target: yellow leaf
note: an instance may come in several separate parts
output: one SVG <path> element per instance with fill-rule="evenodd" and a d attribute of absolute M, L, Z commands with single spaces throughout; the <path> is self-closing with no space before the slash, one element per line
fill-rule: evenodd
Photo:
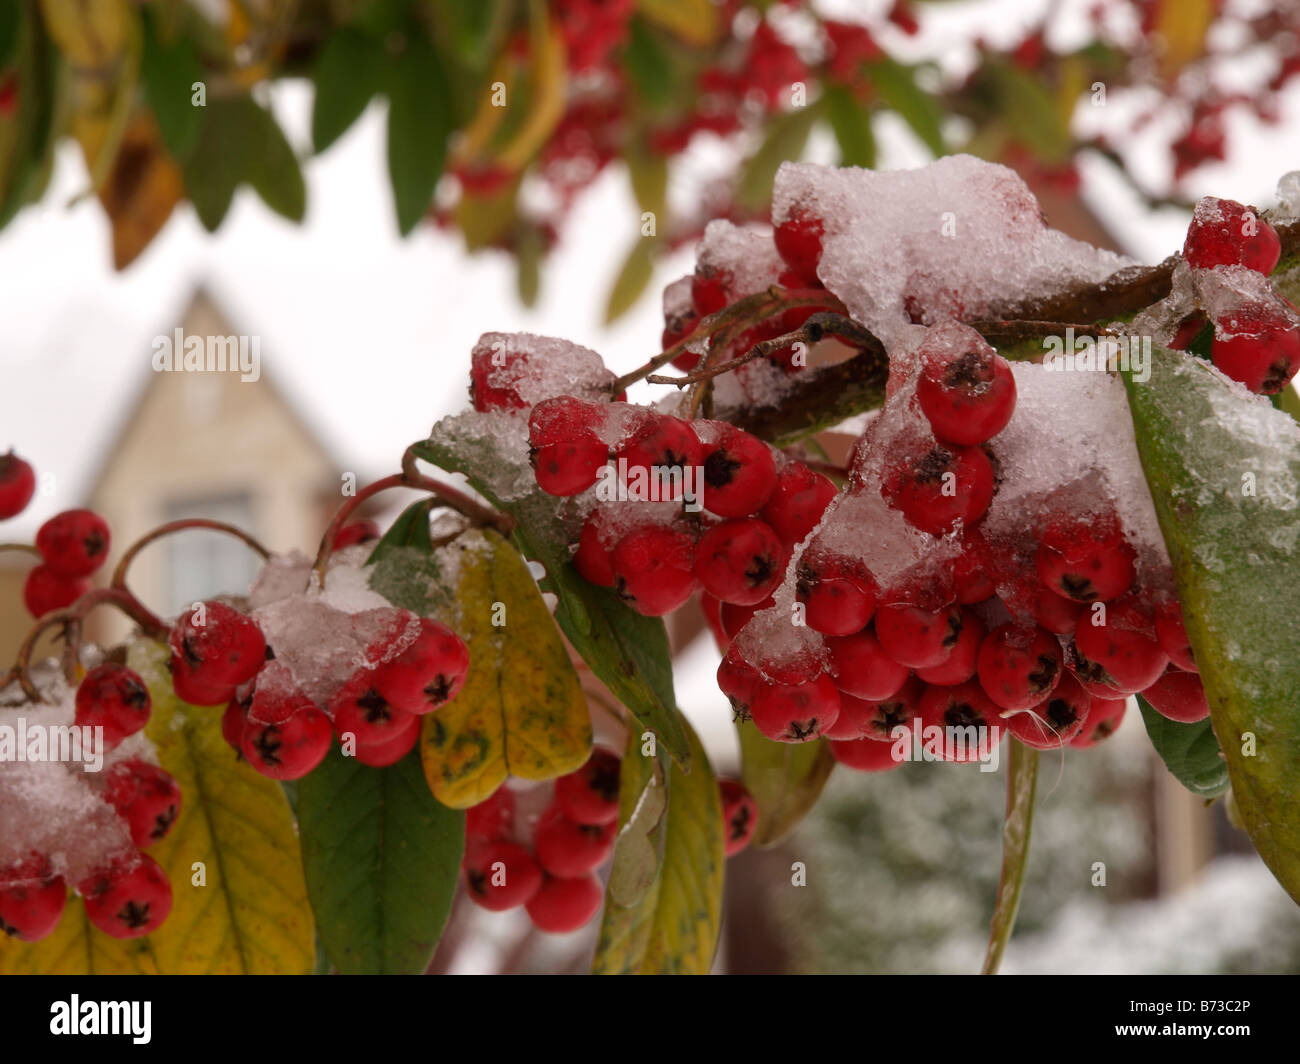
<path fill-rule="evenodd" d="M 1167 79 L 1172 79 L 1189 63 L 1203 54 L 1208 30 L 1215 17 L 1215 0 L 1160 0 L 1153 28 L 1153 35 L 1163 43 L 1159 58 L 1160 73 Z"/>
<path fill-rule="evenodd" d="M 529 57 L 532 73 L 529 112 L 521 127 L 492 161 L 509 170 L 516 172 L 523 170 L 558 125 L 564 113 L 566 98 L 566 55 L 561 31 L 548 17 L 545 5 L 538 0 L 530 2 L 530 48 Z"/>
<path fill-rule="evenodd" d="M 99 192 L 99 198 L 112 224 L 114 263 L 118 270 L 124 269 L 143 251 L 166 223 L 174 207 L 184 195 L 184 182 L 180 167 L 162 145 L 156 122 L 149 112 L 140 112 L 126 129 L 111 167 Z"/>
<path fill-rule="evenodd" d="M 708 46 L 717 41 L 722 27 L 717 6 L 710 0 L 639 0 L 638 11 L 647 20 L 667 30 L 687 44 L 697 46 Z"/>
<path fill-rule="evenodd" d="M 445 550 L 451 552 L 458 575 L 457 617 L 444 617 L 470 646 L 470 670 L 461 693 L 422 723 L 421 752 L 426 778 L 435 797 L 450 808 L 467 808 L 487 798 L 509 775 L 536 780 L 550 779 L 581 767 L 589 755 L 592 740 L 590 719 L 579 679 L 541 594 L 518 551 L 492 530 L 466 532 Z"/>
<path fill-rule="evenodd" d="M 221 736 L 221 709 L 191 707 L 174 697 L 164 666 L 164 652 L 152 644 L 136 643 L 128 659 L 149 685 L 154 706 L 146 732 L 157 748 L 160 764 L 177 779 L 183 794 L 182 810 L 169 836 L 148 851 L 167 872 L 174 898 L 172 913 L 156 933 L 134 940 L 116 940 L 90 927 L 79 898 L 71 896 L 59 927 L 40 943 L 0 942 L 0 974 L 33 973 L 94 974 L 302 974 L 314 969 L 314 924 L 307 896 L 295 826 L 283 789 L 239 760 Z M 198 865 L 203 869 L 205 885 L 195 885 Z"/>
<path fill-rule="evenodd" d="M 72 67 L 106 72 L 119 61 L 126 51 L 134 22 L 129 0 L 41 0 L 41 10 L 48 33 Z"/>
<path fill-rule="evenodd" d="M 723 817 L 718 784 L 695 732 L 683 721 L 691 752 L 691 772 L 684 773 L 672 762 L 665 773 L 641 754 L 641 737 L 635 729 L 629 734 L 621 778 L 619 832 L 593 968 L 594 974 L 707 974 L 711 968 L 720 929 L 725 866 Z"/>

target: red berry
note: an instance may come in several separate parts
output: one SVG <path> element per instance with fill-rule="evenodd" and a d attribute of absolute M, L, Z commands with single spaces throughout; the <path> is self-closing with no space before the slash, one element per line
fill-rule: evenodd
<path fill-rule="evenodd" d="M 1173 663 L 1178 669 L 1189 672 L 1199 672 L 1185 627 L 1181 607 L 1177 600 L 1170 600 L 1156 607 L 1155 626 L 1157 641 Z"/>
<path fill-rule="evenodd" d="M 967 528 L 983 517 L 992 501 L 995 481 L 993 465 L 987 453 L 981 447 L 952 447 L 937 445 L 918 457 L 905 460 L 886 473 L 882 494 L 890 506 L 900 511 L 911 526 L 934 535 L 945 535 L 960 523 Z"/>
<path fill-rule="evenodd" d="M 530 458 L 538 485 L 549 494 L 557 496 L 575 496 L 593 485 L 609 459 L 609 450 L 592 428 L 604 417 L 599 405 L 564 396 L 537 403 L 530 415 Z"/>
<path fill-rule="evenodd" d="M 104 744 L 110 749 L 116 746 L 125 738 L 141 730 L 149 719 L 151 704 L 149 691 L 139 675 L 123 665 L 104 663 L 90 670 L 79 684 L 75 698 L 75 723 L 79 726 L 102 727 Z"/>
<path fill-rule="evenodd" d="M 895 759 L 893 742 L 878 742 L 868 737 L 855 740 L 829 742 L 830 750 L 836 761 L 853 770 L 874 772 L 887 771 L 898 767 L 904 762 Z"/>
<path fill-rule="evenodd" d="M 898 727 L 910 728 L 913 719 L 918 715 L 920 700 L 927 686 L 915 677 L 909 677 L 905 684 L 895 693 L 883 699 L 873 701 L 857 699 L 841 693 L 841 715 L 847 714 L 853 719 L 856 735 L 845 737 L 870 739 L 874 741 L 894 742 L 895 738 L 894 732 Z"/>
<path fill-rule="evenodd" d="M 1035 564 L 1039 577 L 1048 588 L 1059 595 L 1080 602 L 1109 601 L 1122 595 L 1132 584 L 1136 574 L 1134 566 L 1135 551 L 1126 541 L 1118 518 L 1113 513 L 1099 517 L 1056 517 L 1049 521 L 1041 534 Z"/>
<path fill-rule="evenodd" d="M 46 521 L 37 532 L 35 543 L 47 566 L 58 575 L 65 578 L 87 577 L 101 566 L 106 559 L 110 541 L 109 527 L 103 518 L 90 510 L 78 509 L 63 512 Z"/>
<path fill-rule="evenodd" d="M 500 786 L 490 797 L 466 810 L 466 836 L 491 841 L 498 841 L 506 838 L 510 831 L 514 821 L 515 803 L 514 793 L 508 787 Z"/>
<path fill-rule="evenodd" d="M 936 342 L 923 344 L 920 351 L 922 370 L 917 385 L 917 399 L 938 440 L 957 445 L 974 445 L 984 443 L 998 434 L 1008 424 L 1014 411 L 1016 399 L 1015 381 L 1009 364 L 973 330 L 960 326 L 939 326 L 945 332 L 960 331 L 950 343 L 946 337 L 935 337 Z"/>
<path fill-rule="evenodd" d="M 777 486 L 777 477 L 775 460 L 768 445 L 754 436 L 732 426 L 723 424 L 716 441 L 705 448 L 703 462 L 704 479 L 702 505 L 711 512 L 722 517 L 742 517 L 759 511 L 768 501 Z"/>
<path fill-rule="evenodd" d="M 692 333 L 699 323 L 699 317 L 693 310 L 678 315 L 667 321 L 661 335 L 661 350 L 666 351 L 679 343 Z M 696 351 L 685 350 L 671 361 L 673 366 L 686 372 L 694 371 L 701 357 Z"/>
<path fill-rule="evenodd" d="M 39 618 L 50 612 L 69 606 L 91 588 L 90 582 L 82 578 L 68 578 L 60 576 L 45 564 L 39 564 L 28 572 L 23 588 L 24 605 L 32 616 Z"/>
<path fill-rule="evenodd" d="M 181 789 L 174 778 L 162 768 L 139 759 L 133 758 L 116 763 L 107 773 L 103 797 L 126 820 L 134 845 L 144 849 L 165 837 L 171 829 L 181 809 L 182 799 Z"/>
<path fill-rule="evenodd" d="M 957 604 L 968 605 L 983 602 L 996 593 L 992 551 L 979 528 L 965 529 L 962 539 L 962 551 L 953 565 L 954 588 Z"/>
<path fill-rule="evenodd" d="M 1196 205 L 1183 250 L 1184 259 L 1194 268 L 1212 268 L 1218 266 L 1241 265 L 1264 275 L 1270 274 L 1279 261 L 1281 248 L 1277 232 L 1252 209 L 1232 200 L 1204 197 Z"/>
<path fill-rule="evenodd" d="M 836 498 L 838 492 L 832 481 L 799 462 L 793 460 L 778 470 L 776 484 L 769 499 L 759 514 L 787 544 L 799 543 L 817 526 L 830 503 Z"/>
<path fill-rule="evenodd" d="M 1013 713 L 1003 719 L 1008 730 L 1026 745 L 1038 749 L 1056 749 L 1069 743 L 1083 732 L 1093 699 L 1070 674 L 1066 673 L 1048 698 L 1027 710 Z"/>
<path fill-rule="evenodd" d="M 810 550 L 801 559 L 797 573 L 796 590 L 797 600 L 805 605 L 805 622 L 808 627 L 829 636 L 848 636 L 862 630 L 870 620 L 876 605 L 876 584 L 861 562 L 841 556 L 819 552 L 809 559 Z"/>
<path fill-rule="evenodd" d="M 985 693 L 977 682 L 970 681 L 953 687 L 928 687 L 920 699 L 919 712 L 923 728 L 939 727 L 945 730 L 945 740 L 942 746 L 942 759 L 959 762 L 977 761 L 982 753 L 986 753 L 1001 737 L 1001 710 Z"/>
<path fill-rule="evenodd" d="M 984 625 L 970 610 L 964 610 L 962 628 L 951 654 L 947 660 L 938 665 L 915 670 L 918 679 L 928 684 L 950 686 L 965 682 L 975 675 L 977 664 L 977 657 L 985 637 Z"/>
<path fill-rule="evenodd" d="M 824 222 L 807 209 L 797 208 L 791 212 L 786 220 L 775 227 L 774 238 L 776 249 L 788 265 L 802 277 L 813 282 L 817 281 L 817 268 L 822 255 L 822 241 L 824 233 Z"/>
<path fill-rule="evenodd" d="M 730 301 L 729 290 L 732 280 L 729 272 L 712 267 L 707 264 L 697 264 L 691 283 L 692 304 L 697 314 L 702 317 L 723 309 Z"/>
<path fill-rule="evenodd" d="M 242 757 L 241 749 L 243 732 L 248 718 L 248 711 L 252 698 L 251 691 L 245 699 L 231 698 L 223 714 L 221 723 L 223 739 Z"/>
<path fill-rule="evenodd" d="M 474 409 L 481 412 L 496 410 L 514 410 L 526 408 L 527 404 L 519 395 L 517 389 L 519 372 L 526 366 L 526 355 L 522 352 L 502 350 L 499 343 L 490 348 L 484 347 L 476 348 L 471 357 L 470 393 Z"/>
<path fill-rule="evenodd" d="M 332 735 L 330 718 L 304 698 L 298 708 L 278 723 L 263 723 L 257 720 L 257 695 L 241 740 L 241 753 L 258 772 L 273 779 L 285 780 L 302 778 L 318 765 L 328 753 Z"/>
<path fill-rule="evenodd" d="M 629 484 L 629 494 L 634 489 L 647 501 L 671 501 L 681 497 L 689 470 L 700 466 L 703 459 L 703 447 L 690 424 L 678 418 L 648 413 L 616 451 L 621 474 Z"/>
<path fill-rule="evenodd" d="M 741 782 L 729 779 L 720 779 L 719 785 L 724 825 L 724 852 L 727 857 L 733 856 L 747 847 L 757 827 L 758 810 L 756 802 Z"/>
<path fill-rule="evenodd" d="M 927 611 L 907 604 L 891 604 L 878 607 L 874 624 L 876 635 L 884 651 L 897 662 L 911 668 L 928 668 L 944 664 L 952 654 L 960 638 L 965 616 L 959 607 L 951 606 L 936 612 Z"/>
<path fill-rule="evenodd" d="M 182 614 L 170 632 L 169 643 L 175 659 L 180 659 L 191 668 L 195 682 L 212 688 L 235 687 L 253 678 L 266 661 L 266 641 L 256 622 L 241 612 L 219 601 L 207 601 Z M 223 703 L 228 695 L 217 700 Z"/>
<path fill-rule="evenodd" d="M 526 904 L 526 910 L 533 925 L 544 932 L 560 934 L 573 932 L 588 924 L 600 909 L 603 899 L 603 890 L 599 880 L 591 875 L 567 878 L 547 876 L 538 890 Z"/>
<path fill-rule="evenodd" d="M 1196 674 L 1171 668 L 1142 692 L 1142 697 L 1160 714 L 1170 720 L 1186 723 L 1193 723 L 1206 719 L 1211 713 L 1201 678 Z"/>
<path fill-rule="evenodd" d="M 733 645 L 724 655 L 716 674 L 717 683 L 722 693 L 727 696 L 738 719 L 748 719 L 750 706 L 759 687 L 764 681 L 759 671 L 744 660 Z"/>
<path fill-rule="evenodd" d="M 829 740 L 840 741 L 851 740 L 863 737 L 867 726 L 867 722 L 874 712 L 876 703 L 850 695 L 841 690 L 839 713 L 834 724 L 822 731 L 822 737 Z"/>
<path fill-rule="evenodd" d="M 477 849 L 465 866 L 464 871 L 468 897 L 476 904 L 491 911 L 505 911 L 527 903 L 538 891 L 542 884 L 542 871 L 528 850 L 516 844 L 507 842 L 495 842 Z"/>
<path fill-rule="evenodd" d="M 1054 636 L 1042 629 L 1006 624 L 989 633 L 980 646 L 977 661 L 978 680 L 985 693 L 1003 710 L 1024 710 L 1037 705 L 1052 693 L 1060 679 L 1062 668 L 1062 654 L 1060 645 Z"/>
<path fill-rule="evenodd" d="M 374 540 L 379 538 L 381 533 L 378 525 L 373 520 L 360 520 L 347 523 L 339 531 L 334 542 L 334 550 L 341 550 L 347 547 Z"/>
<path fill-rule="evenodd" d="M 418 716 L 407 714 L 404 722 L 399 726 L 391 737 L 379 743 L 369 744 L 357 743 L 354 756 L 359 763 L 376 768 L 386 767 L 402 759 L 416 746 L 421 731 L 420 720 Z"/>
<path fill-rule="evenodd" d="M 420 633 L 415 641 L 394 659 L 374 669 L 373 686 L 395 708 L 419 715 L 436 711 L 460 691 L 465 681 L 470 665 L 469 651 L 463 640 L 447 626 L 429 618 L 419 618 Z"/>
<path fill-rule="evenodd" d="M 599 587 L 615 587 L 615 577 L 612 566 L 612 552 L 616 539 L 610 538 L 606 530 L 607 522 L 599 509 L 589 515 L 584 523 L 573 558 L 573 562 L 580 575 L 589 582 Z"/>
<path fill-rule="evenodd" d="M 802 742 L 817 738 L 826 729 L 833 726 L 839 714 L 840 700 L 839 691 L 829 676 L 823 674 L 801 683 L 762 683 L 758 685 L 749 708 L 754 724 L 762 734 L 773 740 L 784 742 Z"/>
<path fill-rule="evenodd" d="M 783 577 L 786 561 L 786 549 L 774 531 L 764 522 L 755 518 L 743 518 L 726 521 L 707 530 L 695 547 L 694 575 L 704 589 L 723 601 L 740 605 L 756 605 L 769 597 Z"/>
<path fill-rule="evenodd" d="M 30 464 L 11 451 L 0 456 L 0 520 L 11 518 L 22 512 L 29 503 L 35 492 L 36 482 L 34 470 Z"/>
<path fill-rule="evenodd" d="M 373 746 L 386 743 L 409 730 L 412 714 L 393 705 L 374 687 L 375 671 L 363 669 L 356 673 L 336 694 L 329 707 L 335 732 L 342 742 L 348 734 L 353 736 L 355 745 Z"/>
<path fill-rule="evenodd" d="M 864 628 L 855 634 L 827 639 L 826 645 L 831 657 L 831 671 L 840 690 L 857 698 L 875 701 L 889 698 L 899 691 L 910 674 L 908 667 L 897 662 L 885 652 L 872 628 Z"/>
<path fill-rule="evenodd" d="M 687 535 L 665 526 L 651 525 L 630 531 L 620 539 L 612 552 L 611 567 L 615 576 L 615 588 L 620 597 L 638 612 L 647 616 L 661 616 L 671 612 L 686 602 L 697 586 L 694 568 L 694 545 Z"/>
<path fill-rule="evenodd" d="M 720 622 L 727 640 L 733 639 L 755 614 L 765 611 L 774 605 L 774 598 L 770 596 L 761 602 L 753 605 L 739 605 L 731 603 L 722 603 L 720 610 Z"/>
<path fill-rule="evenodd" d="M 29 857 L 6 869 L 0 869 L 0 933 L 27 942 L 35 942 L 49 935 L 59 923 L 66 903 L 67 887 L 62 877 L 55 875 L 47 857 L 34 853 Z"/>
<path fill-rule="evenodd" d="M 1087 607 L 1084 603 L 1057 594 L 1043 585 L 1040 581 L 1026 582 L 1024 602 L 1030 615 L 1039 627 L 1058 635 L 1067 635 L 1072 633 L 1081 615 Z"/>
<path fill-rule="evenodd" d="M 1069 746 L 1077 748 L 1088 748 L 1095 745 L 1111 735 L 1120 726 L 1127 703 L 1127 699 L 1105 699 L 1092 696 L 1091 705 L 1082 730 L 1070 741 Z"/>
<path fill-rule="evenodd" d="M 578 877 L 592 872 L 604 862 L 612 852 L 618 825 L 614 821 L 599 825 L 579 824 L 567 819 L 558 804 L 552 804 L 537 821 L 534 838 L 534 846 L 539 863 L 551 875 L 565 877 Z"/>
<path fill-rule="evenodd" d="M 1220 371 L 1257 393 L 1274 394 L 1282 391 L 1300 368 L 1300 317 L 1290 308 L 1280 309 L 1270 304 L 1251 302 L 1238 307 L 1215 323 L 1215 334 L 1211 346 L 1211 360 Z"/>
<path fill-rule="evenodd" d="M 619 810 L 619 787 L 621 759 L 610 750 L 596 747 L 588 760 L 580 769 L 555 780 L 554 803 L 564 816 L 574 823 L 599 826 L 617 821 Z"/>
<path fill-rule="evenodd" d="M 172 908 L 172 891 L 165 872 L 154 859 L 144 854 L 134 854 L 115 860 L 105 869 L 95 873 L 80 882 L 76 887 L 83 897 L 87 918 L 96 928 L 115 938 L 134 938 L 149 934 L 161 925 Z"/>
<path fill-rule="evenodd" d="M 1104 623 L 1093 623 L 1103 618 L 1092 610 L 1085 611 L 1074 633 L 1075 674 L 1091 693 L 1105 698 L 1131 694 L 1144 690 L 1157 680 L 1170 661 L 1156 640 L 1153 619 L 1141 609 L 1122 600 L 1105 606 Z"/>
<path fill-rule="evenodd" d="M 207 683 L 204 679 L 205 674 L 194 666 L 187 663 L 185 659 L 173 655 L 168 664 L 174 692 L 180 700 L 194 706 L 215 706 L 234 699 L 236 685 Z"/>

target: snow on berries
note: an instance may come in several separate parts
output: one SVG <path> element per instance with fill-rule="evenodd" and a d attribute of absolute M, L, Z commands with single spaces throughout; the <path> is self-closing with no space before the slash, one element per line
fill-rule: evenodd
<path fill-rule="evenodd" d="M 154 747 L 140 731 L 149 714 L 149 701 L 138 676 L 122 666 L 107 664 L 92 669 L 74 691 L 51 666 L 35 667 L 30 675 L 43 700 L 31 703 L 15 682 L 0 690 L 0 707 L 10 728 L 0 740 L 0 931 L 24 941 L 38 941 L 54 930 L 65 907 L 70 886 L 77 891 L 92 924 L 114 937 L 137 937 L 158 928 L 171 909 L 171 889 L 161 868 L 143 852 L 167 835 L 179 814 L 182 799 L 177 781 L 156 763 Z"/>

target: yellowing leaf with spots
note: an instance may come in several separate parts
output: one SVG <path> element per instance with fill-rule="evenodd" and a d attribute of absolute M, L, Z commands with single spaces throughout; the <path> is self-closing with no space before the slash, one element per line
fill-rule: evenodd
<path fill-rule="evenodd" d="M 588 757 L 592 740 L 590 720 L 579 679 L 540 592 L 519 552 L 493 530 L 466 532 L 438 554 L 443 573 L 457 572 L 455 616 L 443 615 L 469 645 L 470 669 L 462 692 L 422 723 L 421 752 L 425 775 L 436 799 L 453 808 L 467 808 L 487 798 L 509 775 L 536 780 L 550 779 L 578 768 Z"/>
<path fill-rule="evenodd" d="M 160 764 L 178 780 L 183 796 L 181 813 L 168 836 L 148 851 L 167 872 L 174 896 L 172 912 L 156 933 L 134 940 L 116 940 L 89 926 L 80 899 L 71 895 L 61 923 L 51 935 L 37 943 L 0 942 L 0 974 L 295 974 L 311 972 L 315 961 L 315 934 L 292 814 L 282 788 L 238 760 L 220 734 L 221 708 L 188 706 L 173 695 L 164 665 L 164 652 L 152 644 L 136 644 L 128 660 L 148 683 L 154 705 L 146 733 L 157 749 Z"/>
<path fill-rule="evenodd" d="M 629 736 L 621 772 L 619 830 L 593 966 L 593 974 L 707 974 L 712 966 L 720 929 L 725 866 L 723 817 L 718 784 L 697 736 L 684 722 L 691 753 L 689 774 L 667 760 L 662 751 L 647 755 L 643 735 L 633 731 Z"/>

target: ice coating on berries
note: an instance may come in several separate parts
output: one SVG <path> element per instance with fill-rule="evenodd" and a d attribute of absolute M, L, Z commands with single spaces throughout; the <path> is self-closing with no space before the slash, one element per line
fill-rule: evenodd
<path fill-rule="evenodd" d="M 526 333 L 488 332 L 480 337 L 471 352 L 475 387 L 495 397 L 510 397 L 509 406 L 523 408 L 557 395 L 571 395 L 592 399 L 605 398 L 614 379 L 597 352 L 566 340 Z"/>
<path fill-rule="evenodd" d="M 0 869 L 22 860 L 34 850 L 49 857 L 54 873 L 73 883 L 133 849 L 129 826 L 101 795 L 102 772 L 111 772 L 116 764 L 132 758 L 157 761 L 153 746 L 141 731 L 123 740 L 113 751 L 104 754 L 100 772 L 85 771 L 94 765 L 95 746 L 69 747 L 65 754 L 80 752 L 83 760 L 6 761 L 0 764 Z M 8 725 L 17 727 L 20 718 L 25 721 L 29 746 L 33 735 L 41 734 L 43 743 L 71 741 L 71 730 L 60 732 L 53 729 L 72 729 L 75 715 L 74 693 L 56 669 L 38 665 L 32 676 L 45 701 L 29 703 L 16 682 L 0 689 L 0 714 Z"/>
<path fill-rule="evenodd" d="M 777 250 L 770 231 L 758 226 L 739 226 L 720 218 L 707 223 L 703 236 L 696 249 L 697 272 L 724 271 L 727 277 L 726 290 L 728 303 L 760 291 L 775 283 L 786 266 Z"/>
<path fill-rule="evenodd" d="M 959 316 L 969 319 L 994 317 L 1026 300 L 1079 283 L 1097 283 L 1128 263 L 1125 259 L 1070 238 L 1046 226 L 1031 191 L 1013 170 L 966 155 L 953 155 L 913 170 L 877 171 L 848 168 L 834 170 L 811 164 L 783 163 L 776 176 L 772 218 L 778 226 L 800 210 L 810 211 L 824 222 L 819 276 L 827 288 L 843 300 L 854 317 L 888 345 L 908 327 L 912 315 L 930 321 Z"/>

